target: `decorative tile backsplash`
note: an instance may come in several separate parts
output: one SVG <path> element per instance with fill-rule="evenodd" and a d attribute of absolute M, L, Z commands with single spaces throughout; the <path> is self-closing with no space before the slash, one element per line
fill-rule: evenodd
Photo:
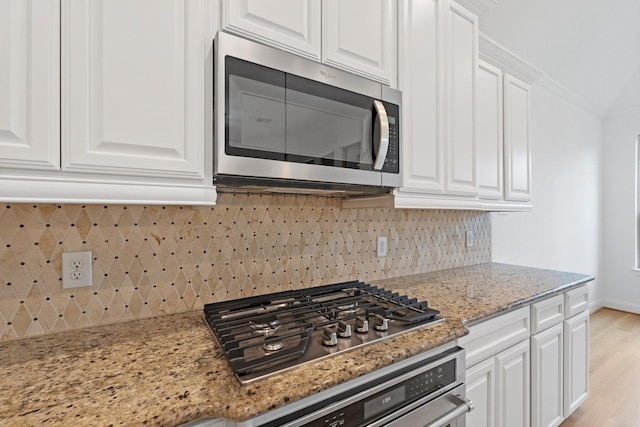
<path fill-rule="evenodd" d="M 490 214 L 470 211 L 368 209 L 340 209 L 340 200 L 313 196 L 220 194 L 216 207 L 112 205 L 40 205 L 18 204 L 0 205 L 0 341 L 201 308 L 205 303 L 289 289 L 300 288 L 356 279 L 366 281 L 488 262 L 491 257 Z M 62 289 L 61 253 L 86 250 L 93 251 L 93 287 Z M 376 257 L 376 236 L 388 236 L 388 256 Z M 467 249 L 465 242 L 465 230 L 474 231 L 474 246 Z"/>

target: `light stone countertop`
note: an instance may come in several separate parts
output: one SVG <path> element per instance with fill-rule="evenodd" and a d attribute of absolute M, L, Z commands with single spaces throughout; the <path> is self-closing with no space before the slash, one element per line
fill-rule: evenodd
<path fill-rule="evenodd" d="M 468 332 L 465 324 L 483 319 L 593 280 L 592 276 L 491 263 L 378 281 L 372 283 L 429 301 L 430 305 L 441 311 L 447 321 L 426 329 L 405 334 L 380 343 L 346 353 L 244 386 L 240 385 L 214 341 L 200 311 L 165 316 L 0 343 L 0 426 L 56 425 L 63 426 L 123 425 L 172 426 L 205 417 L 221 417 L 237 420 L 246 420 L 266 411 L 305 397 L 387 365 L 455 340 Z"/>

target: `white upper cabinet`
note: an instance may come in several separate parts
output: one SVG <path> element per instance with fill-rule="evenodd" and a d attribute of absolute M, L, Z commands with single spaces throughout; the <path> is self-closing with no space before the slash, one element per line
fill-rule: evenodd
<path fill-rule="evenodd" d="M 529 135 L 529 86 L 490 64 L 481 61 L 478 70 L 478 118 L 477 135 L 479 154 L 479 196 L 497 210 L 531 210 L 531 193 L 530 189 L 531 175 L 530 142 Z"/>
<path fill-rule="evenodd" d="M 321 61 L 321 0 L 224 0 L 222 6 L 222 26 L 228 31 L 247 36 L 277 47 L 317 61 Z"/>
<path fill-rule="evenodd" d="M 217 197 L 212 179 L 212 45 L 219 18 L 218 0 L 117 0 L 99 1 L 50 0 L 34 1 L 11 0 L 0 2 L 0 202 L 78 203 L 214 204 Z"/>
<path fill-rule="evenodd" d="M 503 200 L 503 95 L 502 70 L 480 60 L 478 68 L 478 78 L 477 139 L 479 162 L 479 196 L 483 199 Z"/>
<path fill-rule="evenodd" d="M 452 1 L 449 5 L 447 40 L 447 59 L 446 85 L 448 92 L 446 99 L 448 106 L 446 152 L 447 150 L 446 187 L 445 191 L 450 194 L 478 196 L 478 159 L 476 145 L 475 117 L 476 111 L 476 80 L 478 53 L 478 18 L 468 11 Z"/>
<path fill-rule="evenodd" d="M 478 156 L 475 133 L 476 117 L 476 70 L 478 58 L 478 18 L 450 0 L 403 0 L 401 12 L 401 47 L 400 88 L 403 92 L 403 187 L 397 190 L 393 202 L 394 207 L 413 208 L 478 208 Z"/>
<path fill-rule="evenodd" d="M 425 192 L 440 193 L 444 192 L 444 87 L 440 84 L 444 71 L 444 50 L 439 42 L 442 29 L 438 25 L 439 8 L 443 8 L 443 2 L 428 0 L 411 0 L 403 2 L 403 48 L 401 88 L 403 92 L 402 128 L 403 136 L 403 192 L 423 193 Z"/>
<path fill-rule="evenodd" d="M 364 198 L 342 202 L 344 207 L 392 206 L 398 208 L 438 208 L 481 209 L 482 205 L 478 197 L 478 151 L 476 143 L 476 113 L 478 50 L 478 18 L 451 0 L 404 0 L 400 2 L 399 37 L 399 87 L 403 94 L 402 111 L 402 152 L 403 186 L 387 197 Z"/>
<path fill-rule="evenodd" d="M 505 200 L 525 202 L 531 201 L 531 152 L 529 123 L 530 119 L 530 89 L 529 85 L 509 75 L 504 76 L 504 135 L 505 157 Z"/>
<path fill-rule="evenodd" d="M 226 31 L 238 34 L 293 53 L 390 85 L 396 86 L 397 74 L 397 6 L 395 0 L 224 0 L 222 7 L 223 27 Z"/>
<path fill-rule="evenodd" d="M 60 126 L 59 122 L 60 88 L 60 56 L 59 43 L 60 17 L 59 0 L 3 0 L 0 4 L 0 175 L 3 168 L 22 169 L 58 170 L 60 154 Z"/>
<path fill-rule="evenodd" d="M 477 132 L 479 155 L 479 193 L 485 208 L 493 210 L 516 211 L 527 211 L 532 209 L 531 185 L 530 84 L 542 75 L 542 73 L 484 35 L 479 35 L 481 60 L 478 67 Z"/>
<path fill-rule="evenodd" d="M 396 79 L 397 49 L 397 5 L 395 0 L 323 0 L 322 61 L 328 64 L 388 84 L 394 83 Z"/>
<path fill-rule="evenodd" d="M 63 1 L 62 56 L 62 135 L 63 141 L 62 166 L 65 171 L 87 171 L 123 175 L 135 175 L 205 179 L 205 154 L 204 133 L 210 119 L 205 116 L 205 55 L 203 45 L 203 34 L 207 24 L 202 12 L 202 1 L 150 0 L 117 0 L 81 2 Z"/>

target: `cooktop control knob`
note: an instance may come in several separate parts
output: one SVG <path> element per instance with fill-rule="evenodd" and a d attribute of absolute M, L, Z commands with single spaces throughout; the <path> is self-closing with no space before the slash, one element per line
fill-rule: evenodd
<path fill-rule="evenodd" d="M 374 329 L 375 329 L 379 331 L 387 331 L 389 327 L 389 319 L 385 318 L 382 316 L 376 314 L 374 317 Z"/>
<path fill-rule="evenodd" d="M 356 319 L 355 326 L 356 332 L 361 333 L 367 333 L 369 330 L 369 326 L 368 321 L 365 317 L 359 316 L 357 316 Z"/>
<path fill-rule="evenodd" d="M 352 334 L 351 325 L 347 324 L 343 321 L 338 322 L 338 336 L 342 338 L 346 338 L 351 337 Z"/>
<path fill-rule="evenodd" d="M 324 330 L 322 344 L 328 346 L 336 346 L 338 343 L 337 335 L 334 328 L 329 327 L 325 327 Z"/>

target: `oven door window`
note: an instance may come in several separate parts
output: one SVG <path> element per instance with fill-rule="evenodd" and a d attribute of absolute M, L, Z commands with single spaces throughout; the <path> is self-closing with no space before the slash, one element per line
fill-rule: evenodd
<path fill-rule="evenodd" d="M 225 58 L 226 80 L 226 111 L 225 152 L 229 155 L 269 159 L 356 169 L 373 170 L 373 100 L 365 96 L 228 56 Z"/>

